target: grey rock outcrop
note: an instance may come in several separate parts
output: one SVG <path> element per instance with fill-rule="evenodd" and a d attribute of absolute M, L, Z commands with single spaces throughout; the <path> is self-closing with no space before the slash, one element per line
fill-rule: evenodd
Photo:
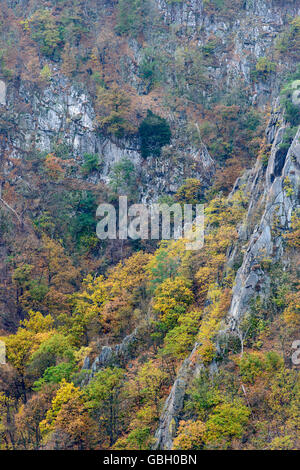
<path fill-rule="evenodd" d="M 85 358 L 84 363 L 82 369 L 86 371 L 86 376 L 83 383 L 88 383 L 95 374 L 100 370 L 107 367 L 114 366 L 121 366 L 129 360 L 132 357 L 136 342 L 138 341 L 138 332 L 136 328 L 131 334 L 126 336 L 119 344 L 112 346 L 103 346 L 100 353 L 94 360 L 91 365 L 89 356 Z"/>
<path fill-rule="evenodd" d="M 292 215 L 299 207 L 300 163 L 299 141 L 300 133 L 299 129 L 288 151 L 281 145 L 285 128 L 282 122 L 282 117 L 278 111 L 278 103 L 277 101 L 267 131 L 267 138 L 272 148 L 263 182 L 261 163 L 257 164 L 250 188 L 251 196 L 245 225 L 249 224 L 254 210 L 258 210 L 259 203 L 264 209 L 261 218 L 249 238 L 242 264 L 236 275 L 231 306 L 227 316 L 232 330 L 249 309 L 249 300 L 260 293 L 267 295 L 265 291 L 268 287 L 269 281 L 268 276 L 261 267 L 261 261 L 268 258 L 275 262 L 281 258 L 284 250 L 282 235 L 290 229 Z M 262 184 L 265 189 L 261 191 Z M 273 229 L 276 223 L 276 230 Z"/>
<path fill-rule="evenodd" d="M 232 86 L 240 80 L 244 80 L 248 85 L 253 85 L 253 101 L 259 103 L 266 103 L 269 98 L 278 94 L 278 88 L 272 80 L 268 83 L 263 79 L 251 84 L 251 74 L 255 68 L 255 64 L 260 57 L 268 57 L 276 36 L 282 32 L 289 18 L 300 14 L 300 7 L 299 2 L 295 1 L 276 0 L 272 1 L 260 0 L 247 0 L 242 4 L 236 5 L 232 2 L 232 6 L 228 5 L 215 8 L 214 2 L 205 2 L 201 0 L 191 0 L 187 2 L 171 2 L 167 0 L 155 0 L 162 15 L 164 22 L 175 29 L 177 34 L 187 35 L 196 40 L 200 47 L 213 37 L 220 41 L 223 46 L 222 52 L 219 51 L 217 62 L 213 66 L 212 80 L 216 80 L 216 85 L 219 89 L 225 84 Z M 234 14 L 226 14 L 229 7 L 236 10 Z"/>
<path fill-rule="evenodd" d="M 57 74 L 44 90 L 37 90 L 31 83 L 9 84 L 6 95 L 7 110 L 1 117 L 4 124 L 3 131 L 6 135 L 7 147 L 12 158 L 22 159 L 25 152 L 30 152 L 35 149 L 41 152 L 53 152 L 56 144 L 62 142 L 67 150 L 68 156 L 80 162 L 85 153 L 98 155 L 100 164 L 99 171 L 95 171 L 89 178 L 92 183 L 109 183 L 114 165 L 124 159 L 130 160 L 134 165 L 139 184 L 139 197 L 141 201 L 148 202 L 155 201 L 162 194 L 173 194 L 181 185 L 185 178 L 192 177 L 200 179 L 206 188 L 214 172 L 214 163 L 206 148 L 202 143 L 198 148 L 190 143 L 186 145 L 177 145 L 178 136 L 174 136 L 171 146 L 167 147 L 160 157 L 141 158 L 140 145 L 138 136 L 126 139 L 118 139 L 108 135 L 97 126 L 92 97 L 85 91 L 83 87 L 71 85 L 67 79 Z M 1 89 L 1 81 L 0 86 L 0 105 L 5 99 L 5 88 Z M 6 171 L 12 171 L 14 166 L 10 166 Z M 77 173 L 76 178 L 81 177 Z M 174 123 L 175 127 L 179 124 Z"/>
<path fill-rule="evenodd" d="M 193 357 L 199 344 L 196 344 L 189 357 L 185 359 L 178 373 L 169 395 L 165 403 L 160 419 L 158 428 L 155 435 L 155 444 L 153 445 L 153 449 L 171 449 L 173 444 L 173 440 L 176 434 L 179 419 L 182 409 L 187 385 L 191 377 L 195 377 L 202 367 L 199 363 L 193 361 Z"/>
<path fill-rule="evenodd" d="M 5 106 L 6 104 L 6 85 L 4 81 L 0 80 L 0 105 Z"/>
<path fill-rule="evenodd" d="M 281 152 L 281 146 L 286 124 L 284 123 L 278 99 L 274 105 L 270 120 L 266 132 L 268 143 L 272 146 L 267 168 L 263 169 L 263 164 L 259 159 L 252 171 L 245 172 L 244 176 L 238 179 L 230 197 L 241 187 L 250 197 L 248 209 L 245 221 L 239 228 L 239 241 L 235 250 L 228 258 L 228 265 L 231 265 L 241 246 L 245 249 L 242 264 L 237 272 L 234 284 L 231 304 L 228 312 L 225 328 L 217 335 L 217 341 L 222 337 L 235 332 L 244 316 L 250 309 L 251 302 L 257 295 L 268 296 L 269 280 L 268 275 L 261 266 L 261 261 L 266 258 L 270 258 L 275 262 L 281 258 L 284 250 L 283 236 L 291 227 L 292 214 L 300 208 L 299 194 L 300 186 L 300 127 L 288 150 Z M 184 361 L 165 404 L 156 434 L 155 449 L 172 449 L 173 441 L 177 431 L 178 419 L 182 410 L 185 395 L 188 384 L 201 368 L 201 363 L 194 363 L 192 357 L 197 348 L 197 343 L 193 353 Z M 261 210 L 262 214 L 253 227 L 253 222 Z M 211 369 L 215 369 L 215 364 L 211 363 Z M 276 221 L 276 232 L 273 228 Z"/>

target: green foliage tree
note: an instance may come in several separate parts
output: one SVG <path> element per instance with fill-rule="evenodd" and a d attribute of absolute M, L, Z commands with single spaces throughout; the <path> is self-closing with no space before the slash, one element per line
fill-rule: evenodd
<path fill-rule="evenodd" d="M 97 372 L 84 391 L 86 398 L 86 404 L 92 415 L 99 421 L 100 431 L 104 429 L 109 438 L 110 444 L 112 446 L 118 433 L 118 428 L 120 424 L 120 418 L 121 388 L 125 371 L 119 368 L 113 367 L 115 368 L 107 368 L 101 371 Z M 105 433 L 103 437 L 105 438 Z"/>
<path fill-rule="evenodd" d="M 106 88 L 100 85 L 97 90 L 97 120 L 100 126 L 105 129 L 108 133 L 112 134 L 119 138 L 131 133 L 135 130 L 129 121 L 129 115 L 131 103 L 130 97 L 126 93 L 126 92 L 115 85 L 110 88 Z"/>
<path fill-rule="evenodd" d="M 38 391 L 42 389 L 45 384 L 58 384 L 64 379 L 69 382 L 74 371 L 74 364 L 67 362 L 62 362 L 54 366 L 48 367 L 44 372 L 43 376 L 34 383 L 33 390 Z"/>
<path fill-rule="evenodd" d="M 145 158 L 151 155 L 156 156 L 160 156 L 161 152 L 161 148 L 165 145 L 170 144 L 171 138 L 171 132 L 170 127 L 166 120 L 160 116 L 156 115 L 150 110 L 148 110 L 147 115 L 140 125 L 139 129 L 139 133 L 141 140 L 141 155 Z"/>
<path fill-rule="evenodd" d="M 120 195 L 124 195 L 131 196 L 132 198 L 136 195 L 137 187 L 137 178 L 136 169 L 133 162 L 127 158 L 123 158 L 123 159 L 116 163 L 113 167 L 110 173 L 110 181 L 109 185 L 114 192 Z"/>
<path fill-rule="evenodd" d="M 61 45 L 63 43 L 63 39 L 61 31 L 55 17 L 50 10 L 37 10 L 25 23 L 25 27 L 29 29 L 32 39 L 38 43 L 41 49 L 41 52 L 47 56 L 53 58 L 57 57 L 58 53 L 58 49 Z"/>
<path fill-rule="evenodd" d="M 169 355 L 176 358 L 182 358 L 186 357 L 188 353 L 192 348 L 194 344 L 196 335 L 199 329 L 201 315 L 201 311 L 193 311 L 185 313 L 178 318 L 178 325 L 174 328 L 167 332 L 166 336 L 165 336 L 163 348 L 161 352 L 164 355 Z"/>
<path fill-rule="evenodd" d="M 279 37 L 275 45 L 277 50 L 282 54 L 286 53 L 291 54 L 297 56 L 300 50 L 300 16 L 297 16 L 291 20 L 288 30 L 281 35 Z"/>
<path fill-rule="evenodd" d="M 188 178 L 185 182 L 177 191 L 174 197 L 175 201 L 185 204 L 195 204 L 199 203 L 203 196 L 203 190 L 201 182 L 195 178 Z"/>
<path fill-rule="evenodd" d="M 267 80 L 271 73 L 276 71 L 276 64 L 265 57 L 260 57 L 256 64 L 255 68 L 254 77 L 256 79 Z"/>
<path fill-rule="evenodd" d="M 143 30 L 145 26 L 149 21 L 149 16 L 151 8 L 150 0 L 119 0 L 118 3 L 117 24 L 116 29 L 117 33 L 123 35 L 130 35 L 134 37 L 140 34 Z"/>
<path fill-rule="evenodd" d="M 244 404 L 237 402 L 235 403 L 224 403 L 216 406 L 209 418 L 206 424 L 207 426 L 207 432 L 206 443 L 217 448 L 219 443 L 222 448 L 228 448 L 230 445 L 231 439 L 236 438 L 240 439 L 245 431 L 251 412 Z"/>
<path fill-rule="evenodd" d="M 75 358 L 74 355 L 74 348 L 70 342 L 70 339 L 60 333 L 56 333 L 48 338 L 47 340 L 42 342 L 38 349 L 33 353 L 29 365 L 29 369 L 31 373 L 35 377 L 42 377 L 47 368 L 57 365 L 58 362 L 65 362 L 74 363 Z"/>
<path fill-rule="evenodd" d="M 192 302 L 194 298 L 190 281 L 181 277 L 177 277 L 174 279 L 167 278 L 161 285 L 157 287 L 155 294 L 153 308 L 154 306 L 155 311 L 160 313 L 160 322 L 168 329 L 169 329 L 175 326 L 179 317 L 185 313 L 188 307 Z"/>
<path fill-rule="evenodd" d="M 96 154 L 84 153 L 83 156 L 84 162 L 82 166 L 82 171 L 84 175 L 87 175 L 98 169 L 100 164 L 99 160 L 99 156 Z"/>

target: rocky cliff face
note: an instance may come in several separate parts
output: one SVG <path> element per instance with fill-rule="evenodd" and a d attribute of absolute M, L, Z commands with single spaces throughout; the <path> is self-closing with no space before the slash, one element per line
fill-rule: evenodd
<path fill-rule="evenodd" d="M 198 348 L 198 344 L 196 344 L 189 357 L 185 359 L 178 373 L 164 406 L 162 414 L 160 418 L 159 426 L 155 434 L 155 443 L 153 447 L 155 450 L 160 449 L 172 449 L 173 441 L 177 431 L 179 418 L 183 408 L 187 385 L 192 378 L 197 376 L 202 366 L 202 365 L 193 359 Z"/>
<path fill-rule="evenodd" d="M 270 294 L 270 280 L 268 272 L 264 267 L 264 259 L 274 263 L 284 259 L 284 236 L 291 228 L 293 215 L 299 211 L 300 205 L 299 191 L 300 187 L 300 127 L 289 148 L 284 150 L 282 145 L 284 132 L 288 126 L 283 119 L 278 99 L 273 106 L 271 117 L 266 132 L 267 141 L 271 148 L 267 168 L 259 158 L 253 169 L 245 173 L 243 177 L 239 178 L 229 198 L 240 188 L 250 196 L 247 214 L 244 222 L 239 228 L 239 238 L 232 252 L 228 254 L 227 265 L 231 266 L 241 250 L 243 255 L 242 265 L 237 272 L 233 288 L 231 304 L 222 330 L 217 336 L 216 343 L 222 338 L 237 334 L 240 325 L 246 313 L 251 311 L 251 304 L 258 296 L 264 301 Z M 201 363 L 195 362 L 196 344 L 193 353 L 184 362 L 178 374 L 164 408 L 156 435 L 155 449 L 171 449 L 184 403 L 184 397 L 188 385 L 201 369 Z M 212 373 L 217 366 L 213 362 L 210 367 Z"/>
<path fill-rule="evenodd" d="M 124 366 L 133 355 L 134 350 L 139 338 L 138 331 L 136 328 L 132 333 L 128 335 L 123 339 L 121 343 L 113 346 L 103 346 L 99 355 L 91 362 L 90 358 L 87 356 L 84 361 L 82 369 L 86 372 L 86 376 L 83 383 L 88 383 L 97 372 L 102 369 L 108 367 L 119 366 Z"/>
<path fill-rule="evenodd" d="M 204 146 L 195 144 L 185 137 L 186 111 L 176 115 L 171 108 L 162 111 L 168 118 L 173 128 L 172 144 L 161 158 L 150 158 L 146 161 L 140 156 L 140 144 L 138 138 L 117 139 L 106 135 L 96 127 L 93 102 L 86 87 L 73 84 L 61 75 L 56 64 L 52 69 L 51 85 L 40 91 L 31 83 L 17 78 L 9 82 L 2 80 L 0 91 L 0 104 L 2 108 L 2 136 L 12 157 L 22 158 L 22 153 L 34 147 L 39 150 L 49 152 L 53 150 L 53 144 L 61 139 L 69 146 L 69 155 L 80 160 L 85 152 L 98 154 L 102 169 L 90 177 L 92 182 L 108 182 L 113 165 L 126 157 L 136 165 L 139 180 L 141 184 L 140 199 L 146 201 L 155 200 L 162 193 L 173 194 L 185 178 L 194 177 L 201 179 L 204 188 L 210 184 L 214 168 L 213 160 Z M 295 17 L 300 11 L 297 1 L 239 1 L 226 3 L 220 8 L 213 2 L 204 2 L 200 0 L 173 2 L 158 0 L 153 3 L 154 12 L 158 11 L 167 29 L 156 34 L 152 27 L 145 28 L 146 46 L 133 38 L 128 41 L 128 50 L 124 52 L 119 65 L 119 79 L 134 89 L 142 96 L 151 94 L 151 88 L 143 76 L 142 67 L 148 53 L 150 62 L 163 61 L 172 56 L 179 70 L 187 41 L 204 52 L 206 85 L 197 90 L 195 101 L 215 99 L 235 87 L 246 86 L 253 103 L 264 104 L 278 91 L 278 77 L 293 65 L 286 57 L 283 63 L 279 58 L 277 75 L 270 73 L 267 79 L 260 77 L 253 81 L 252 74 L 258 59 L 266 56 L 273 61 L 274 40 L 286 26 L 290 17 Z M 158 65 L 164 68 L 166 94 L 172 94 L 173 87 L 178 86 L 181 79 L 178 72 L 162 63 Z M 95 26 L 97 34 L 103 32 L 103 19 L 99 11 L 94 12 L 98 19 Z M 113 10 L 105 1 L 102 10 L 104 17 L 110 18 Z M 187 93 L 191 92 L 192 82 L 184 85 Z M 158 48 L 163 55 L 157 55 Z M 10 162 L 8 171 L 13 169 Z M 189 69 L 188 63 L 184 66 Z"/>
<path fill-rule="evenodd" d="M 198 178 L 202 181 L 204 186 L 208 185 L 214 172 L 214 163 L 206 148 L 203 144 L 197 147 L 190 142 L 182 142 L 182 137 L 178 138 L 174 137 L 171 146 L 165 151 L 172 156 L 167 160 L 165 153 L 160 157 L 151 157 L 146 160 L 141 157 L 139 138 L 119 139 L 107 136 L 96 125 L 93 101 L 84 87 L 74 86 L 64 77 L 59 76 L 41 92 L 29 83 L 14 83 L 7 86 L 5 82 L 1 81 L 0 102 L 2 106 L 2 134 L 6 142 L 4 150 L 8 151 L 11 158 L 23 158 L 24 153 L 35 150 L 51 153 L 56 142 L 63 142 L 67 148 L 68 158 L 74 158 L 80 162 L 85 153 L 97 155 L 101 166 L 99 172 L 94 172 L 90 179 L 90 183 L 109 183 L 111 172 L 115 164 L 123 160 L 129 160 L 135 165 L 138 178 L 141 184 L 140 191 L 140 200 L 147 201 L 156 200 L 160 194 L 172 194 L 179 188 L 185 178 L 192 177 Z M 10 172 L 15 168 L 10 164 L 5 171 Z"/>
<path fill-rule="evenodd" d="M 258 210 L 260 206 L 264 211 L 260 221 L 255 227 L 248 241 L 242 265 L 237 274 L 233 294 L 232 302 L 228 316 L 232 329 L 249 307 L 249 301 L 255 294 L 268 288 L 268 277 L 261 267 L 262 259 L 269 258 L 275 262 L 283 256 L 284 245 L 283 236 L 291 227 L 292 216 L 299 208 L 300 149 L 299 142 L 299 129 L 288 151 L 282 149 L 282 140 L 285 128 L 278 106 L 278 100 L 274 107 L 272 117 L 266 132 L 268 141 L 272 148 L 265 176 L 262 171 L 261 163 L 258 164 L 253 173 L 249 176 L 248 187 L 251 197 L 245 226 L 240 229 L 242 235 L 254 212 Z"/>
<path fill-rule="evenodd" d="M 14 338 L 21 321 L 32 316 L 41 320 L 42 334 L 26 323 L 36 342 L 18 372 L 18 360 L 13 364 L 17 375 L 8 380 L 0 375 L 0 394 L 12 388 L 13 398 L 7 416 L 6 438 L 8 448 L 16 446 L 11 424 L 26 408 L 35 392 L 30 362 L 43 336 L 43 321 L 52 318 L 55 331 L 74 351 L 74 380 L 82 389 L 97 378 L 97 372 L 111 367 L 124 369 L 124 381 L 120 386 L 122 406 L 115 431 L 100 430 L 96 448 L 107 447 L 108 438 L 112 448 L 139 448 L 172 449 L 181 419 L 186 419 L 185 405 L 193 379 L 206 373 L 209 386 L 232 352 L 237 355 L 244 348 L 241 328 L 256 299 L 265 305 L 272 294 L 271 265 L 281 262 L 284 270 L 294 261 L 286 257 L 286 236 L 291 230 L 294 216 L 299 209 L 300 131 L 293 133 L 299 123 L 297 106 L 291 110 L 288 123 L 278 97 L 281 87 L 296 72 L 300 41 L 300 0 L 88 0 L 84 2 L 33 0 L 3 0 L 0 15 L 0 336 Z M 116 202 L 120 193 L 126 193 L 133 202 L 206 202 L 216 229 L 211 248 L 202 256 L 183 253 L 179 244 L 157 247 L 155 241 L 98 240 L 96 236 L 96 206 L 101 202 Z M 143 157 L 140 124 L 152 113 L 172 132 L 171 142 L 157 155 L 152 149 Z M 206 329 L 208 348 L 201 353 L 200 337 L 218 296 L 224 304 Z M 120 162 L 130 162 L 130 170 L 118 180 L 114 172 Z M 29 419 L 28 444 L 18 437 L 20 448 L 33 446 Z M 272 444 L 271 437 L 246 445 L 257 447 Z M 229 191 L 228 201 L 241 197 L 233 210 L 223 204 Z M 273 101 L 264 141 L 262 123 Z M 52 368 L 66 359 L 62 353 L 48 363 Z M 236 228 L 233 211 L 246 215 Z M 155 383 L 151 399 L 140 391 Z M 248 348 L 264 355 L 255 342 L 260 330 Z M 44 379 L 45 367 L 42 363 L 36 379 Z M 236 349 L 226 346 L 238 338 Z M 25 332 L 26 320 L 16 334 Z M 283 306 L 280 328 L 285 326 Z M 253 163 L 262 147 L 266 151 Z M 100 407 L 95 423 L 99 429 Z M 243 392 L 237 391 L 235 397 L 238 401 Z M 290 446 L 288 439 L 278 445 Z M 129 5 L 131 14 L 121 9 Z M 229 391 L 226 404 L 232 403 Z M 294 90 L 299 94 L 300 80 Z M 35 448 L 43 445 L 40 437 Z M 218 259 L 211 268 L 210 259 Z M 215 287 L 215 299 L 209 296 Z"/>
<path fill-rule="evenodd" d="M 165 23 L 175 29 L 178 35 L 188 36 L 201 47 L 211 40 L 219 42 L 217 58 L 211 68 L 212 78 L 215 82 L 215 86 L 220 90 L 225 89 L 227 85 L 232 86 L 241 80 L 246 82 L 248 86 L 253 87 L 253 102 L 261 104 L 266 103 L 270 96 L 275 96 L 278 92 L 275 74 L 270 83 L 260 80 L 255 83 L 251 82 L 251 73 L 258 58 L 266 56 L 271 59 L 275 39 L 284 28 L 289 16 L 294 17 L 300 13 L 300 7 L 297 1 L 274 0 L 270 1 L 261 0 L 257 1 L 250 0 L 244 1 L 224 2 L 224 6 L 218 7 L 212 2 L 205 2 L 201 0 L 195 0 L 184 2 L 157 0 L 158 7 L 162 13 Z M 284 63 L 278 65 L 282 69 L 288 64 Z"/>

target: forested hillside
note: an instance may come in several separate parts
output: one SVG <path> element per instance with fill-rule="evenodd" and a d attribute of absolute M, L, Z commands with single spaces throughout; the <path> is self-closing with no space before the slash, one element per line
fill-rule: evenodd
<path fill-rule="evenodd" d="M 299 183 L 300 179 L 300 0 L 2 0 L 0 7 L 0 346 L 6 344 L 6 362 L 0 365 L 0 450 L 85 450 L 94 449 L 131 450 L 161 449 L 184 450 L 230 449 L 255 450 L 299 450 L 300 406 L 299 357 L 295 344 L 300 341 L 299 263 L 300 231 Z M 187 251 L 186 240 L 100 240 L 96 233 L 98 204 L 110 203 L 118 210 L 119 196 L 127 196 L 129 203 L 204 204 L 205 220 L 204 248 Z"/>

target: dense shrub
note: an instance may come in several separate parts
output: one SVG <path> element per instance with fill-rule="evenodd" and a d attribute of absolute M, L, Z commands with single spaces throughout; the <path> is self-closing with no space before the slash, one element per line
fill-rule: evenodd
<path fill-rule="evenodd" d="M 256 64 L 255 69 L 255 70 L 252 75 L 254 80 L 261 80 L 265 81 L 269 77 L 271 73 L 276 71 L 276 64 L 265 57 L 260 57 Z"/>
<path fill-rule="evenodd" d="M 86 175 L 98 169 L 99 165 L 99 156 L 96 154 L 85 153 L 83 156 L 84 160 L 84 162 L 82 166 L 82 172 Z"/>
<path fill-rule="evenodd" d="M 279 37 L 276 44 L 276 48 L 281 54 L 285 53 L 298 55 L 300 50 L 300 16 L 298 16 L 292 20 L 290 24 L 289 29 Z"/>
<path fill-rule="evenodd" d="M 118 7 L 118 11 L 116 31 L 119 34 L 124 35 L 128 35 L 137 36 L 141 32 L 146 23 L 149 18 L 150 8 L 150 4 L 149 0 L 119 0 Z"/>
<path fill-rule="evenodd" d="M 148 110 L 146 118 L 142 122 L 139 128 L 139 133 L 141 140 L 141 152 L 144 159 L 150 155 L 159 156 L 161 152 L 161 148 L 165 145 L 170 144 L 171 136 L 171 132 L 170 127 L 166 120 L 159 116 L 154 114 L 152 111 Z"/>
<path fill-rule="evenodd" d="M 298 78 L 298 74 L 294 74 L 296 75 L 290 79 L 281 92 L 281 102 L 284 107 L 285 111 L 284 115 L 285 119 L 292 127 L 297 127 L 300 123 L 300 106 L 294 103 L 293 97 L 296 92 L 300 93 L 300 80 L 295 78 Z"/>
<path fill-rule="evenodd" d="M 100 86 L 97 88 L 97 107 L 98 109 L 96 118 L 99 124 L 107 133 L 112 134 L 119 138 L 124 137 L 124 135 L 132 133 L 135 130 L 129 121 L 129 117 L 131 102 L 129 95 L 114 84 L 110 89 Z"/>
<path fill-rule="evenodd" d="M 29 20 L 24 23 L 25 29 L 29 29 L 32 39 L 38 43 L 40 47 L 42 53 L 47 56 L 53 58 L 57 53 L 57 49 L 60 44 L 62 44 L 62 33 L 53 14 L 47 10 L 38 10 L 33 14 Z"/>
<path fill-rule="evenodd" d="M 110 186 L 113 191 L 118 194 L 125 194 L 128 196 L 133 196 L 137 189 L 136 171 L 133 163 L 129 159 L 125 158 L 113 165 L 112 170 L 110 174 Z"/>

